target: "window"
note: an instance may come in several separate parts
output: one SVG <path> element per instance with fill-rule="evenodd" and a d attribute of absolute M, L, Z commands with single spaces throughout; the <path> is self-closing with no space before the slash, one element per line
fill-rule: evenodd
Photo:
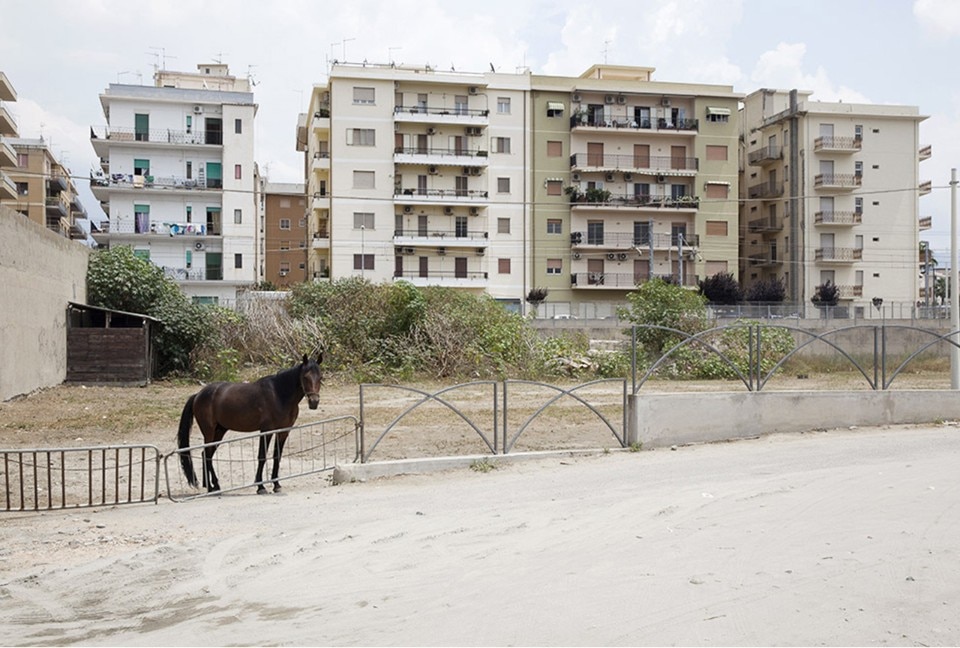
<path fill-rule="evenodd" d="M 150 232 L 150 205 L 134 204 L 134 217 L 135 233 L 146 233 Z"/>
<path fill-rule="evenodd" d="M 375 173 L 372 171 L 353 171 L 353 189 L 375 189 Z"/>
<path fill-rule="evenodd" d="M 366 212 L 354 212 L 353 216 L 354 226 L 353 224 L 354 229 L 374 230 L 375 217 L 374 213 Z"/>
<path fill-rule="evenodd" d="M 468 97 L 465 95 L 455 95 L 454 102 L 455 110 L 455 114 L 460 115 L 464 115 L 468 114 Z"/>
<path fill-rule="evenodd" d="M 561 102 L 557 102 L 547 101 L 547 117 L 562 117 L 564 110 L 564 104 Z"/>
<path fill-rule="evenodd" d="M 235 269 L 241 269 L 243 266 L 243 255 L 240 253 L 236 253 L 234 256 L 234 265 Z"/>
<path fill-rule="evenodd" d="M 508 97 L 497 97 L 497 110 L 498 114 L 510 114 L 511 110 L 511 99 Z"/>
<path fill-rule="evenodd" d="M 707 121 L 715 123 L 728 123 L 731 112 L 729 108 L 711 107 L 707 107 Z"/>
<path fill-rule="evenodd" d="M 686 195 L 686 185 L 676 184 L 671 184 L 671 199 L 678 200 Z"/>
<path fill-rule="evenodd" d="M 353 254 L 353 266 L 354 270 L 374 270 L 374 254 Z"/>
<path fill-rule="evenodd" d="M 706 220 L 706 236 L 727 236 L 728 232 L 728 224 L 726 221 Z"/>
<path fill-rule="evenodd" d="M 855 161 L 854 166 L 854 175 L 857 177 L 861 177 L 863 174 L 863 161 Z"/>
<path fill-rule="evenodd" d="M 604 225 L 603 221 L 588 221 L 587 228 L 587 244 L 592 245 L 604 245 Z"/>
<path fill-rule="evenodd" d="M 358 128 L 346 129 L 346 141 L 347 145 L 356 146 L 375 146 L 375 129 Z"/>
<path fill-rule="evenodd" d="M 290 219 L 286 218 L 282 218 L 279 222 L 279 228 L 282 230 L 291 230 L 291 223 Z"/>
<path fill-rule="evenodd" d="M 855 197 L 855 213 L 862 214 L 863 212 L 863 197 Z"/>
<path fill-rule="evenodd" d="M 16 182 L 16 191 L 18 196 L 28 196 L 28 182 Z"/>
<path fill-rule="evenodd" d="M 711 199 L 726 199 L 728 196 L 729 186 L 725 184 L 711 183 L 706 184 L 706 198 Z"/>
<path fill-rule="evenodd" d="M 511 258 L 498 258 L 498 274 L 511 274 Z"/>
<path fill-rule="evenodd" d="M 280 243 L 279 247 L 280 251 L 288 251 L 290 248 L 290 244 L 289 240 L 281 240 Z"/>
<path fill-rule="evenodd" d="M 145 176 L 150 174 L 150 164 L 149 160 L 141 159 L 134 159 L 134 176 Z"/>
<path fill-rule="evenodd" d="M 281 209 L 286 209 L 291 207 L 291 200 L 288 198 L 281 198 L 279 201 L 279 205 Z"/>
<path fill-rule="evenodd" d="M 193 123 L 192 116 L 187 114 L 186 119 L 186 133 L 188 134 L 192 133 L 192 127 Z"/>
<path fill-rule="evenodd" d="M 562 157 L 563 153 L 562 145 L 562 141 L 547 141 L 547 149 L 546 153 L 547 157 Z"/>
<path fill-rule="evenodd" d="M 371 87 L 353 87 L 353 104 L 375 104 L 375 89 Z"/>
<path fill-rule="evenodd" d="M 187 161 L 186 164 L 186 179 L 192 179 L 193 177 L 193 166 L 192 161 Z"/>
<path fill-rule="evenodd" d="M 234 209 L 234 223 L 237 224 L 242 224 L 242 209 Z"/>
<path fill-rule="evenodd" d="M 552 196 L 558 196 L 562 195 L 562 180 L 548 180 L 546 183 L 546 191 L 547 195 Z"/>
<path fill-rule="evenodd" d="M 498 193 L 510 193 L 510 177 L 501 177 L 497 179 L 497 187 Z"/>
<path fill-rule="evenodd" d="M 562 274 L 562 259 L 546 259 L 546 274 L 551 275 L 558 275 Z"/>
<path fill-rule="evenodd" d="M 707 260 L 705 263 L 705 272 L 706 276 L 711 277 L 721 273 L 728 273 L 728 262 L 726 261 Z"/>
<path fill-rule="evenodd" d="M 26 153 L 17 153 L 17 166 L 21 168 L 26 168 L 29 163 L 29 155 Z"/>
<path fill-rule="evenodd" d="M 562 234 L 562 219 L 547 219 L 546 228 L 547 234 Z"/>
<path fill-rule="evenodd" d="M 510 138 L 506 137 L 494 137 L 493 140 L 493 144 L 492 148 L 493 152 L 498 153 L 511 153 Z"/>
<path fill-rule="evenodd" d="M 497 218 L 497 232 L 500 234 L 510 234 L 510 218 Z"/>
<path fill-rule="evenodd" d="M 282 276 L 288 273 L 290 269 L 290 263 L 286 261 L 279 262 L 279 270 Z"/>
<path fill-rule="evenodd" d="M 728 160 L 728 147 L 724 145 L 706 145 L 706 159 L 709 161 L 724 161 Z"/>
<path fill-rule="evenodd" d="M 242 119 L 237 118 L 236 120 L 235 118 L 235 134 L 242 134 Z"/>
<path fill-rule="evenodd" d="M 242 165 L 236 163 L 235 168 L 235 179 L 239 179 L 238 180 L 242 178 Z"/>

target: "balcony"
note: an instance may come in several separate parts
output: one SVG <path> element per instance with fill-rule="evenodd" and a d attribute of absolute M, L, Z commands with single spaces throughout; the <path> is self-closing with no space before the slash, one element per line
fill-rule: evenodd
<path fill-rule="evenodd" d="M 311 168 L 311 172 L 325 171 L 329 171 L 330 167 L 330 156 L 329 152 L 323 151 L 318 151 L 314 153 Z"/>
<path fill-rule="evenodd" d="M 15 183 L 8 177 L 6 173 L 0 170 L 0 199 L 7 199 L 12 200 L 16 199 L 18 195 Z"/>
<path fill-rule="evenodd" d="M 828 248 L 817 248 L 815 251 L 815 261 L 826 263 L 851 263 L 862 260 L 862 249 L 856 248 L 826 247 Z"/>
<path fill-rule="evenodd" d="M 486 288 L 489 274 L 485 271 L 436 270 L 431 268 L 425 274 L 418 269 L 403 270 L 394 272 L 394 279 L 407 281 L 418 287 L 435 286 L 461 288 Z"/>
<path fill-rule="evenodd" d="M 66 191 L 68 188 L 68 179 L 65 174 L 55 171 L 48 177 L 48 191 L 53 192 Z"/>
<path fill-rule="evenodd" d="M 748 197 L 752 199 L 773 199 L 781 197 L 784 192 L 784 187 L 783 183 L 769 181 L 748 187 Z"/>
<path fill-rule="evenodd" d="M 928 230 L 932 228 L 932 216 L 927 216 L 923 217 L 920 217 L 918 223 L 918 230 L 923 231 Z"/>
<path fill-rule="evenodd" d="M 697 275 L 684 273 L 682 280 L 679 274 L 653 275 L 637 273 L 595 272 L 579 272 L 571 274 L 571 284 L 574 289 L 609 289 L 630 290 L 655 278 L 661 279 L 669 283 L 686 287 L 697 287 L 699 278 Z"/>
<path fill-rule="evenodd" d="M 863 285 L 837 285 L 840 300 L 850 300 L 864 296 L 863 295 Z"/>
<path fill-rule="evenodd" d="M 484 150 L 467 151 L 462 149 L 411 147 L 396 147 L 394 153 L 394 164 L 434 165 L 439 166 L 460 166 L 468 168 L 484 167 L 488 165 L 488 152 Z M 474 173 L 465 171 L 463 175 L 469 175 Z"/>
<path fill-rule="evenodd" d="M 395 199 L 399 204 L 444 203 L 448 202 L 463 203 L 473 203 L 486 200 L 489 192 L 483 190 L 451 189 L 435 189 L 395 188 L 394 195 Z"/>
<path fill-rule="evenodd" d="M 572 190 L 568 192 L 573 209 L 610 208 L 687 210 L 694 211 L 699 208 L 699 198 L 695 196 L 680 196 L 675 198 L 668 196 L 655 196 L 644 194 L 613 194 L 604 190 L 593 190 L 601 193 L 594 193 L 590 190 L 582 194 L 577 187 Z"/>
<path fill-rule="evenodd" d="M 102 234 L 117 235 L 131 235 L 135 237 L 148 236 L 154 236 L 167 238 L 174 237 L 219 237 L 222 233 L 219 221 L 205 224 L 180 222 L 152 222 L 148 219 L 137 221 L 131 218 L 115 219 L 103 222 L 101 230 Z"/>
<path fill-rule="evenodd" d="M 425 106 L 400 106 L 394 108 L 394 122 L 401 122 L 431 124 L 452 124 L 468 126 L 486 126 L 489 122 L 489 109 L 467 108 L 459 105 L 451 107 Z"/>
<path fill-rule="evenodd" d="M 635 235 L 627 232 L 610 232 L 594 233 L 574 230 L 571 234 L 571 247 L 575 249 L 609 249 L 646 251 L 652 248 L 656 250 L 678 249 L 681 245 L 686 249 L 699 247 L 699 236 L 695 234 L 684 234 L 682 240 L 678 234 L 659 233 Z M 617 258 L 610 254 L 607 259 L 613 260 Z M 627 260 L 624 256 L 620 261 Z"/>
<path fill-rule="evenodd" d="M 12 114 L 8 110 L 1 100 L 0 103 L 0 136 L 11 136 L 16 137 L 18 134 L 18 125 Z"/>
<path fill-rule="evenodd" d="M 95 197 L 99 200 L 109 200 L 110 191 L 134 191 L 148 193 L 176 192 L 207 193 L 215 196 L 222 188 L 222 180 L 216 179 L 197 180 L 174 176 L 169 177 L 145 176 L 136 176 L 128 174 L 112 174 L 108 176 L 97 171 L 90 174 L 90 188 Z"/>
<path fill-rule="evenodd" d="M 782 147 L 770 145 L 753 151 L 748 154 L 748 164 L 758 166 L 763 166 L 773 163 L 782 159 Z"/>
<path fill-rule="evenodd" d="M 198 268 L 178 268 L 166 266 L 162 266 L 164 276 L 175 281 L 195 281 L 222 280 L 222 269 L 218 267 L 214 267 L 206 268 L 202 267 Z"/>
<path fill-rule="evenodd" d="M 394 231 L 394 246 L 429 246 L 433 247 L 442 246 L 458 248 L 485 248 L 489 243 L 487 230 L 478 230 L 422 228 L 414 229 L 399 229 Z"/>
<path fill-rule="evenodd" d="M 320 192 L 314 192 L 312 199 L 311 206 L 313 210 L 319 210 L 330 209 L 330 195 L 325 191 Z"/>
<path fill-rule="evenodd" d="M 850 191 L 861 186 L 862 182 L 862 176 L 858 174 L 823 173 L 814 176 L 814 185 L 816 189 L 827 191 Z"/>
<path fill-rule="evenodd" d="M 570 156 L 571 168 L 575 170 L 586 171 L 618 171 L 652 175 L 694 176 L 700 167 L 697 157 L 647 156 L 577 153 Z M 632 181 L 625 177 L 624 181 Z"/>
<path fill-rule="evenodd" d="M 862 213 L 854 211 L 819 211 L 814 213 L 816 225 L 831 226 L 850 226 L 862 224 Z"/>
<path fill-rule="evenodd" d="M 750 232 L 759 233 L 772 233 L 782 231 L 783 227 L 782 219 L 774 215 L 766 216 L 748 221 L 748 228 Z"/>
<path fill-rule="evenodd" d="M 932 157 L 932 145 L 927 145 L 920 148 L 918 152 L 918 161 L 924 161 Z"/>
<path fill-rule="evenodd" d="M 929 195 L 932 191 L 932 181 L 928 180 L 920 184 L 918 188 L 919 194 L 920 196 Z"/>
<path fill-rule="evenodd" d="M 570 117 L 570 127 L 575 131 L 593 129 L 616 130 L 632 132 L 654 133 L 658 132 L 695 134 L 699 129 L 699 123 L 697 119 L 685 119 L 674 121 L 666 119 L 639 120 L 626 116 L 612 117 L 608 119 L 598 116 L 592 116 L 586 113 Z"/>
<path fill-rule="evenodd" d="M 862 147 L 862 139 L 858 137 L 822 136 L 814 139 L 814 151 L 819 152 L 842 153 L 852 153 L 860 151 Z"/>
<path fill-rule="evenodd" d="M 17 152 L 2 138 L 0 138 L 0 167 L 12 167 L 17 166 L 18 159 Z"/>
<path fill-rule="evenodd" d="M 315 250 L 328 250 L 330 247 L 330 241 L 329 232 L 325 229 L 313 233 L 311 248 Z"/>
<path fill-rule="evenodd" d="M 748 260 L 749 267 L 776 267 L 782 265 L 783 261 L 778 254 L 777 247 L 771 244 L 766 246 L 762 252 L 749 255 Z"/>
<path fill-rule="evenodd" d="M 222 132 L 218 130 L 212 131 L 205 131 L 170 129 L 151 129 L 142 131 L 131 128 L 115 127 L 111 128 L 101 127 L 90 127 L 90 136 L 95 152 L 102 157 L 107 157 L 109 148 L 108 143 L 128 143 L 132 144 L 145 143 L 179 146 L 210 145 L 218 146 L 222 145 Z"/>
<path fill-rule="evenodd" d="M 13 86 L 4 72 L 0 70 L 0 101 L 17 101 L 17 94 Z"/>
<path fill-rule="evenodd" d="M 330 126 L 330 114 L 329 107 L 322 107 L 315 111 L 312 117 L 312 129 L 319 132 L 329 130 Z"/>

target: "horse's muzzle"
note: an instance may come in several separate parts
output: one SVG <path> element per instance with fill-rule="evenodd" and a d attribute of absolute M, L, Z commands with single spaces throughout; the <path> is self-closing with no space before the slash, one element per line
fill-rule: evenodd
<path fill-rule="evenodd" d="M 318 408 L 319 402 L 319 395 L 315 393 L 310 393 L 312 394 L 307 394 L 308 402 L 309 409 L 314 410 Z"/>

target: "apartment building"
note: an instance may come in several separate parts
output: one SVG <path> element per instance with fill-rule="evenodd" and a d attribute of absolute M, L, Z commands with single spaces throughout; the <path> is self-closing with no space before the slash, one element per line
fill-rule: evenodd
<path fill-rule="evenodd" d="M 919 145 L 919 123 L 925 119 L 913 106 L 871 105 L 811 101 L 809 92 L 761 89 L 745 97 L 741 114 L 743 166 L 741 228 L 743 255 L 740 281 L 745 285 L 762 278 L 780 278 L 787 286 L 788 300 L 797 303 L 809 318 L 818 315 L 810 301 L 818 286 L 828 281 L 839 287 L 840 305 L 851 316 L 864 314 L 877 298 L 885 302 L 916 303 L 919 293 L 917 275 L 920 230 L 929 227 L 929 219 L 919 218 L 919 197 L 930 192 L 930 183 L 919 180 L 919 162 L 930 157 L 931 149 Z"/>
<path fill-rule="evenodd" d="M 8 106 L 17 100 L 17 92 L 5 74 L 0 70 L 0 201 L 13 200 L 17 199 L 17 190 L 15 184 L 8 174 L 9 170 L 17 166 L 18 160 L 17 153 L 8 142 L 8 138 L 14 138 L 18 136 L 18 128 L 17 123 Z"/>
<path fill-rule="evenodd" d="M 595 65 L 578 78 L 496 73 L 471 74 L 398 66 L 335 64 L 326 85 L 315 86 L 308 111 L 298 122 L 297 147 L 304 152 L 311 231 L 310 278 L 362 275 L 373 281 L 404 279 L 419 285 L 439 285 L 486 292 L 514 310 L 523 311 L 531 288 L 548 288 L 548 301 L 538 309 L 544 314 L 610 315 L 637 284 L 659 275 L 692 287 L 700 276 L 737 268 L 737 101 L 742 97 L 727 86 L 653 82 L 653 68 Z"/>
<path fill-rule="evenodd" d="M 263 258 L 265 262 L 263 280 L 271 283 L 280 288 L 288 288 L 293 285 L 307 280 L 307 264 L 312 236 L 308 235 L 305 187 L 303 183 L 278 183 L 264 182 L 261 191 L 261 198 L 263 206 Z"/>
<path fill-rule="evenodd" d="M 232 303 L 239 291 L 257 282 L 261 265 L 258 221 L 257 172 L 254 160 L 254 125 L 257 109 L 249 81 L 231 76 L 227 64 L 198 64 L 196 72 L 157 71 L 153 86 L 110 84 L 100 98 L 107 125 L 91 127 L 91 141 L 102 168 L 91 176 L 91 189 L 109 217 L 93 237 L 103 246 L 128 245 L 138 255 L 161 267 L 193 300 L 214 303 Z"/>

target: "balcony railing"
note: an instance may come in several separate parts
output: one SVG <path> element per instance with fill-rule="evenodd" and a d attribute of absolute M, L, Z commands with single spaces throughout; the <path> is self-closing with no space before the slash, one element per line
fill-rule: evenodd
<path fill-rule="evenodd" d="M 862 146 L 862 139 L 857 137 L 827 136 L 821 136 L 814 139 L 814 151 L 823 151 L 827 150 L 835 152 L 853 152 L 861 150 Z"/>
<path fill-rule="evenodd" d="M 783 183 L 775 182 L 766 182 L 759 184 L 748 187 L 748 194 L 749 198 L 758 198 L 762 199 L 771 198 L 776 198 L 782 196 L 784 192 L 784 187 Z"/>
<path fill-rule="evenodd" d="M 754 232 L 774 232 L 781 231 L 783 227 L 783 223 L 781 218 L 775 215 L 769 215 L 767 216 L 751 220 L 750 220 L 748 224 L 749 231 Z"/>
<path fill-rule="evenodd" d="M 857 248 L 826 247 L 815 249 L 815 260 L 825 262 L 851 263 L 862 259 L 862 248 Z"/>
<path fill-rule="evenodd" d="M 48 215 L 55 215 L 58 217 L 67 217 L 70 212 L 69 202 L 64 198 L 62 192 L 58 192 L 56 196 L 47 196 L 45 200 L 45 207 Z"/>
<path fill-rule="evenodd" d="M 416 115 L 420 114 L 425 115 L 452 116 L 474 116 L 485 117 L 489 116 L 489 109 L 473 109 L 456 106 L 452 108 L 448 107 L 443 107 L 405 106 L 399 105 L 394 108 L 395 115 Z"/>
<path fill-rule="evenodd" d="M 814 181 L 815 187 L 822 188 L 828 188 L 851 189 L 862 186 L 862 176 L 857 174 L 823 173 L 815 176 Z"/>
<path fill-rule="evenodd" d="M 571 202 L 576 206 L 596 206 L 611 207 L 644 208 L 695 209 L 699 208 L 699 198 L 695 196 L 681 196 L 676 198 L 667 196 L 653 196 L 645 194 L 612 194 L 600 196 L 589 196 L 575 193 L 570 196 Z"/>
<path fill-rule="evenodd" d="M 178 281 L 218 280 L 222 280 L 222 270 L 219 268 L 179 268 L 164 266 L 162 268 L 165 277 Z M 208 277 L 208 270 L 210 271 Z"/>
<path fill-rule="evenodd" d="M 478 150 L 470 151 L 461 149 L 420 147 L 395 147 L 394 153 L 397 155 L 418 155 L 444 157 L 448 156 L 461 157 L 480 157 L 484 158 L 488 157 L 488 151 L 484 150 Z"/>
<path fill-rule="evenodd" d="M 92 140 L 102 139 L 123 142 L 143 142 L 188 145 L 222 145 L 222 131 L 191 131 L 172 129 L 150 129 L 143 131 L 134 128 L 114 127 L 108 129 L 104 127 L 91 127 L 90 136 Z"/>
<path fill-rule="evenodd" d="M 158 177 L 150 175 L 142 176 L 136 176 L 128 174 L 112 174 L 108 176 L 91 172 L 90 181 L 92 187 L 107 187 L 137 189 L 186 190 L 199 190 L 222 189 L 222 179 L 208 178 L 203 180 L 191 179 L 176 176 L 166 177 Z"/>
<path fill-rule="evenodd" d="M 925 145 L 918 150 L 918 160 L 923 161 L 932 158 L 932 145 Z"/>
<path fill-rule="evenodd" d="M 572 169 L 593 169 L 641 172 L 645 170 L 654 172 L 685 171 L 696 172 L 699 167 L 698 157 L 655 156 L 577 153 L 571 155 L 570 161 Z"/>
<path fill-rule="evenodd" d="M 748 163 L 752 165 L 759 165 L 778 160 L 782 158 L 782 148 L 774 145 L 769 145 L 754 151 L 753 151 L 748 154 Z"/>
<path fill-rule="evenodd" d="M 130 234 L 155 235 L 168 237 L 175 236 L 219 236 L 221 231 L 219 223 L 208 224 L 175 222 L 159 222 L 142 219 L 138 222 L 131 220 L 115 220 L 109 221 L 104 221 L 101 226 L 101 232 L 105 234 Z"/>
<path fill-rule="evenodd" d="M 678 273 L 662 275 L 655 275 L 636 273 L 597 272 L 579 272 L 571 274 L 571 283 L 574 288 L 599 288 L 630 289 L 656 278 L 661 279 L 669 283 L 691 287 L 698 285 L 698 275 L 684 273 L 682 281 Z"/>
<path fill-rule="evenodd" d="M 425 273 L 421 272 L 418 268 L 409 270 L 394 270 L 394 278 L 399 279 L 410 279 L 414 284 L 423 283 L 431 283 L 431 280 L 443 283 L 450 283 L 454 284 L 460 281 L 473 282 L 484 281 L 488 279 L 488 273 L 485 271 L 476 271 L 434 270 L 432 269 Z"/>
<path fill-rule="evenodd" d="M 778 255 L 776 249 L 772 247 L 761 253 L 753 254 L 748 257 L 749 265 L 757 267 L 769 267 L 781 265 L 783 261 Z"/>
<path fill-rule="evenodd" d="M 476 241 L 484 241 L 488 239 L 488 232 L 484 230 L 471 230 L 439 229 L 429 228 L 425 230 L 418 228 L 412 228 L 408 229 L 397 229 L 394 233 L 394 238 L 427 239 L 436 244 L 444 244 L 455 245 L 459 242 Z"/>
<path fill-rule="evenodd" d="M 819 211 L 815 213 L 815 224 L 828 225 L 857 225 L 862 223 L 862 213 L 854 211 Z"/>
<path fill-rule="evenodd" d="M 863 285 L 837 285 L 839 293 L 839 298 L 847 300 L 863 296 Z"/>
<path fill-rule="evenodd" d="M 625 116 L 607 118 L 590 116 L 589 114 L 573 115 L 570 121 L 571 128 L 585 127 L 635 130 L 684 131 L 698 131 L 699 123 L 697 119 L 685 119 L 674 121 L 662 118 L 658 119 L 640 120 Z"/>
<path fill-rule="evenodd" d="M 660 250 L 679 247 L 681 243 L 681 238 L 679 234 L 657 233 L 644 233 L 637 235 L 625 232 L 613 232 L 595 233 L 579 231 L 573 231 L 571 235 L 571 247 L 578 248 L 595 246 L 603 248 L 626 249 L 639 248 L 646 251 L 652 244 L 654 248 Z M 682 244 L 685 249 L 699 247 L 699 236 L 695 234 L 683 234 L 682 239 Z"/>
<path fill-rule="evenodd" d="M 489 196 L 487 191 L 477 190 L 447 189 L 427 189 L 397 188 L 394 192 L 394 196 L 416 198 L 414 197 L 437 198 L 460 198 L 485 199 Z"/>

